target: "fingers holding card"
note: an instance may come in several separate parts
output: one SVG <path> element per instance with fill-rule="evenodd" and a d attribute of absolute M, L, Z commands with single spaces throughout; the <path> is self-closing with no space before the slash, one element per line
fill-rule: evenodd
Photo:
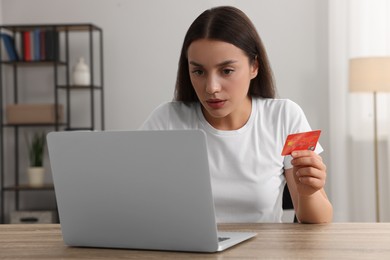
<path fill-rule="evenodd" d="M 310 150 L 314 151 L 316 147 L 318 140 L 320 136 L 321 130 L 316 130 L 312 131 L 306 132 L 292 134 L 288 135 L 281 155 L 286 156 L 286 155 L 290 155 L 293 151 L 298 150 Z"/>

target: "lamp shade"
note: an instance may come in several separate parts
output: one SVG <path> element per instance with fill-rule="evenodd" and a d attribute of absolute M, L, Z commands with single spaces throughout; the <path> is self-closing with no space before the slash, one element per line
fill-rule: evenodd
<path fill-rule="evenodd" d="M 366 57 L 362 58 L 354 58 L 350 59 L 349 66 L 349 90 L 353 92 L 390 92 L 390 57 Z"/>

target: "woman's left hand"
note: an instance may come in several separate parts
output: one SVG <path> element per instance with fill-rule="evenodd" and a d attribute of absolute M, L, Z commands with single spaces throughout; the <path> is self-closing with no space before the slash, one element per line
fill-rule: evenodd
<path fill-rule="evenodd" d="M 299 151 L 294 151 L 292 154 L 293 159 L 291 162 L 293 166 L 293 174 L 299 195 L 304 196 L 309 196 L 316 192 L 320 190 L 324 187 L 326 179 L 326 166 L 323 162 L 321 157 L 313 151 L 307 150 L 301 150 Z"/>

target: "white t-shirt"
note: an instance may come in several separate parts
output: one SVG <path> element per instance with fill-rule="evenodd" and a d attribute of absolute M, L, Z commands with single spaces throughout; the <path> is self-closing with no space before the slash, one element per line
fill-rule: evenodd
<path fill-rule="evenodd" d="M 209 124 L 204 117 L 199 102 L 187 105 L 181 102 L 168 102 L 157 107 L 141 128 L 151 130 L 196 129 L 202 129 L 206 133 L 212 185 L 217 221 L 221 223 L 232 222 L 281 222 L 282 212 L 282 195 L 285 184 L 284 169 L 292 168 L 290 156 L 280 156 L 287 134 L 310 131 L 311 129 L 301 108 L 295 103 L 286 99 L 273 99 L 253 98 L 251 115 L 246 124 L 238 130 L 226 131 L 216 129 Z M 321 145 L 317 145 L 316 150 L 317 154 L 322 151 Z"/>

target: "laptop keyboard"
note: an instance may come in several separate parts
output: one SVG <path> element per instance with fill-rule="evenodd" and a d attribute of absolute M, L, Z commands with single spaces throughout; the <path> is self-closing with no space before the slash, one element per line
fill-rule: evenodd
<path fill-rule="evenodd" d="M 220 242 L 230 239 L 229 237 L 218 237 L 218 242 Z"/>

